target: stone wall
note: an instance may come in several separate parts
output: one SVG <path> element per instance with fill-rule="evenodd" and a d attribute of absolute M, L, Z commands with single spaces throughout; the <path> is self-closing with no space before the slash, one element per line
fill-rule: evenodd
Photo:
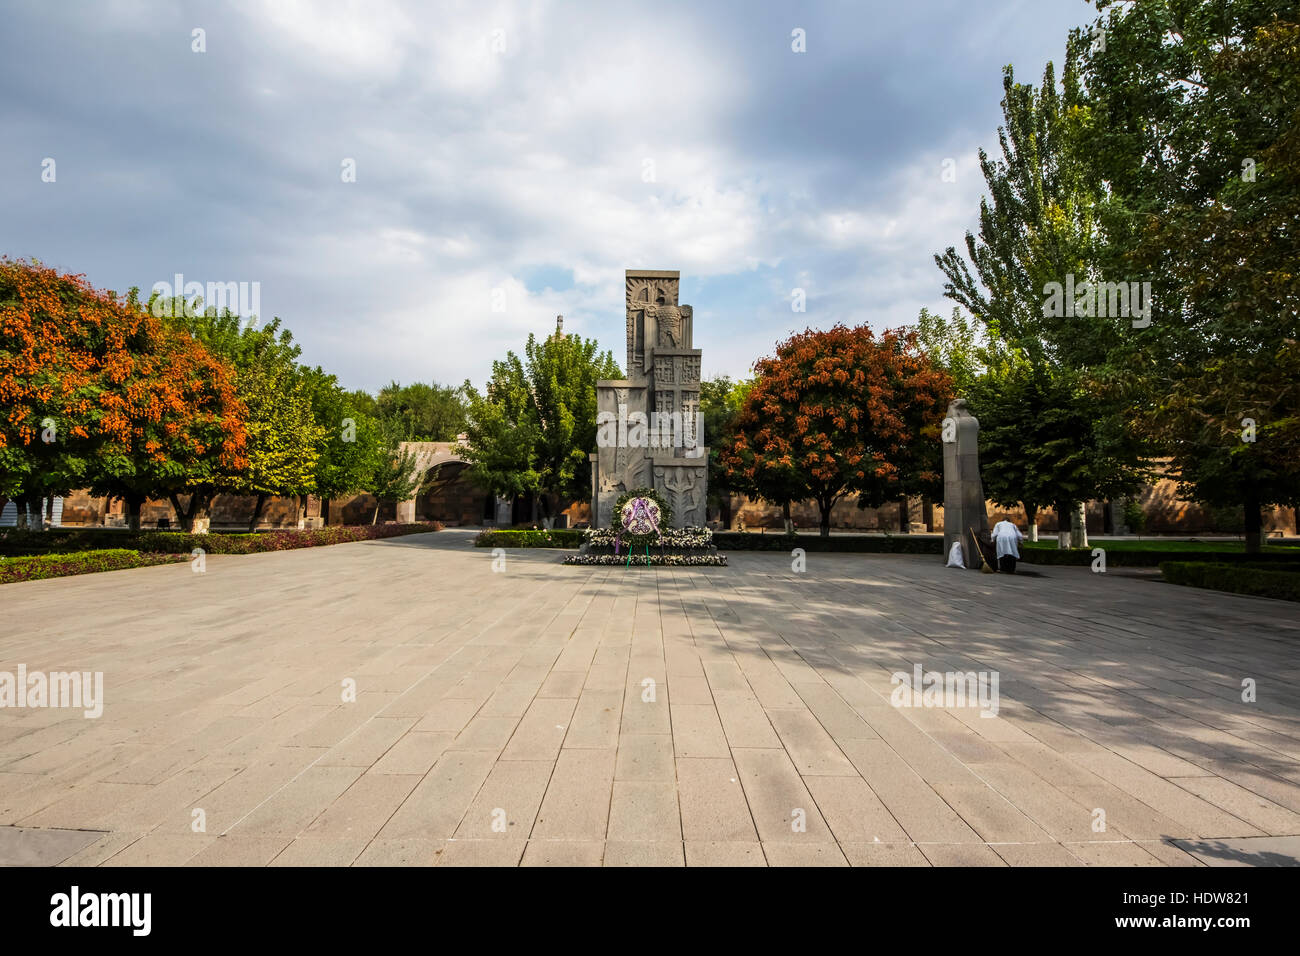
<path fill-rule="evenodd" d="M 1141 489 L 1137 497 L 1147 515 L 1145 534 L 1185 536 L 1243 533 L 1242 509 L 1212 509 L 1177 498 L 1177 483 L 1167 478 Z M 833 505 L 831 527 L 836 531 L 898 533 L 901 529 L 900 508 L 896 502 L 877 508 L 858 509 L 856 496 L 849 496 Z M 741 519 L 747 529 L 767 528 L 779 531 L 783 526 L 781 507 L 741 496 L 732 496 L 733 528 L 739 528 Z M 931 519 L 927 528 L 924 502 L 912 498 L 908 504 L 910 531 L 944 531 L 943 506 L 937 502 L 930 507 Z M 1263 510 L 1264 531 L 1292 535 L 1299 533 L 1295 509 L 1278 507 Z M 791 515 L 798 529 L 813 530 L 820 526 L 820 510 L 814 500 L 791 504 Z M 1101 502 L 1089 502 L 1086 511 L 1087 533 L 1094 535 L 1114 533 L 1106 524 L 1105 505 Z M 986 504 L 990 525 L 1005 518 L 1025 529 L 1028 523 L 1022 507 L 1004 508 L 989 500 Z M 1049 508 L 1038 512 L 1037 521 L 1040 535 L 1055 534 L 1059 528 L 1055 511 Z"/>
<path fill-rule="evenodd" d="M 120 499 L 107 504 L 103 497 L 91 496 L 87 490 L 79 490 L 64 498 L 62 526 L 96 526 L 125 524 L 125 505 Z M 226 529 L 247 526 L 256 505 L 256 499 L 250 496 L 218 495 L 213 500 L 211 511 L 211 527 Z M 266 500 L 258 528 L 295 528 L 299 515 L 299 499 L 274 497 Z M 141 527 L 155 529 L 160 519 L 166 519 L 174 529 L 180 526 L 169 500 L 146 501 L 141 510 Z M 320 515 L 319 499 L 309 498 L 306 517 Z M 181 496 L 182 504 L 188 504 L 188 496 Z"/>

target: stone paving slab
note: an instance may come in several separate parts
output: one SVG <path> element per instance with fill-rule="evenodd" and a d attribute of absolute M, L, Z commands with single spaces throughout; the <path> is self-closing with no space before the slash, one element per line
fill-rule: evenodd
<path fill-rule="evenodd" d="M 1176 845 L 1207 865 L 1219 867 L 1232 866 L 1300 866 L 1300 836 L 1287 837 L 1264 837 L 1207 841 L 1176 841 Z"/>
<path fill-rule="evenodd" d="M 98 840 L 103 834 L 95 831 L 27 828 L 22 827 L 0 827 L 0 866 L 53 866 L 62 862 Z"/>
<path fill-rule="evenodd" d="M 812 553 L 803 574 L 783 554 L 734 552 L 726 569 L 563 568 L 560 551 L 509 551 L 503 573 L 464 529 L 428 535 L 250 556 L 210 555 L 203 575 L 181 564 L 3 586 L 0 671 L 103 671 L 106 703 L 98 720 L 67 708 L 0 709 L 0 863 L 61 865 L 1020 866 L 1296 865 L 1300 860 L 1300 626 L 1292 604 L 1168 586 L 1149 576 L 1093 574 L 1088 569 L 1042 567 L 1034 577 L 979 576 L 922 556 Z M 999 677 L 996 717 L 961 697 L 897 706 L 898 678 L 916 667 L 942 674 Z M 1256 681 L 1257 700 L 1241 700 L 1245 679 Z"/>

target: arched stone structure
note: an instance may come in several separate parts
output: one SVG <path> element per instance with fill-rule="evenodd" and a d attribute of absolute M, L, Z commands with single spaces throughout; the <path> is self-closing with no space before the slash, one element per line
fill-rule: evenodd
<path fill-rule="evenodd" d="M 436 468 L 438 474 L 435 486 L 405 501 L 397 502 L 396 521 L 403 523 L 425 520 L 437 520 L 453 524 L 481 524 L 500 523 L 503 508 L 506 514 L 505 523 L 509 524 L 509 505 L 501 499 L 493 498 L 485 492 L 475 490 L 463 477 L 470 463 L 460 456 L 460 442 L 403 442 L 399 447 L 402 452 L 413 453 L 416 460 L 416 471 L 423 484 Z"/>

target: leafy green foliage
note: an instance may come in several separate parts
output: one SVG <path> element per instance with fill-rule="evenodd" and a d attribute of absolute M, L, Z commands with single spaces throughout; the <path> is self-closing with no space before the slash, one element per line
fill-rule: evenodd
<path fill-rule="evenodd" d="M 417 470 L 417 459 L 413 452 L 395 447 L 380 451 L 374 460 L 367 486 L 370 492 L 377 500 L 371 523 L 377 522 L 380 504 L 385 501 L 405 501 L 414 496 L 423 481 Z"/>
<path fill-rule="evenodd" d="M 467 381 L 463 388 L 469 404 L 468 445 L 462 455 L 472 463 L 468 473 L 473 484 L 504 497 L 533 493 L 542 495 L 550 516 L 561 498 L 585 500 L 590 496 L 590 463 L 587 457 L 596 446 L 596 381 L 621 377 L 621 373 L 610 352 L 599 352 L 596 341 L 556 334 L 540 341 L 530 333 L 522 359 L 511 351 L 503 361 L 494 362 L 491 378 L 482 394 Z"/>
<path fill-rule="evenodd" d="M 729 522 L 729 506 L 730 495 L 744 490 L 737 485 L 722 459 L 723 451 L 731 444 L 745 399 L 753 383 L 752 379 L 734 382 L 726 375 L 700 381 L 700 411 L 703 417 L 703 439 L 709 449 L 708 470 L 708 487 L 710 504 L 723 510 L 724 526 Z"/>
<path fill-rule="evenodd" d="M 1008 508 L 1022 503 L 1031 522 L 1042 507 L 1053 506 L 1064 516 L 1076 502 L 1113 497 L 1134 492 L 1145 473 L 1137 464 L 1137 453 L 1126 433 L 1107 431 L 1107 421 L 1096 416 L 1096 397 L 1081 386 L 1079 377 L 1033 362 L 1014 351 L 979 378 L 972 388 L 969 406 L 980 422 L 980 462 L 985 491 L 991 499 Z"/>
<path fill-rule="evenodd" d="M 364 490 L 372 477 L 382 446 L 381 425 L 363 410 L 354 393 L 345 393 L 338 385 L 334 376 L 315 368 L 304 370 L 302 374 L 304 388 L 310 399 L 313 417 L 320 431 L 314 475 L 315 493 L 324 498 L 333 498 Z"/>
<path fill-rule="evenodd" d="M 985 340 L 978 323 L 966 318 L 960 308 L 954 308 L 948 320 L 922 307 L 916 328 L 919 345 L 935 365 L 945 371 L 952 378 L 956 396 L 966 397 L 990 360 L 989 345 Z"/>
<path fill-rule="evenodd" d="M 364 392 L 353 393 L 353 404 L 356 410 L 365 413 L 379 422 L 387 441 L 391 444 L 403 442 L 452 441 L 464 431 L 467 420 L 467 408 L 462 389 L 431 383 L 414 383 L 402 385 L 395 381 L 383 387 L 374 398 Z"/>
<path fill-rule="evenodd" d="M 1300 14 L 1289 0 L 1221 0 L 1212 4 L 1183 0 L 1123 5 L 1097 0 L 1107 34 L 1104 48 L 1088 46 L 1082 70 L 1093 105 L 1092 164 L 1113 190 L 1117 215 L 1108 228 L 1131 267 L 1159 275 L 1158 308 L 1150 330 L 1112 361 L 1145 386 L 1144 400 L 1134 403 L 1133 418 L 1172 458 L 1182 492 L 1212 504 L 1243 503 L 1248 541 L 1259 547 L 1261 505 L 1295 504 L 1300 486 L 1300 428 L 1294 384 L 1300 323 L 1300 229 Z M 1243 440 L 1247 418 L 1257 429 L 1254 441 Z"/>

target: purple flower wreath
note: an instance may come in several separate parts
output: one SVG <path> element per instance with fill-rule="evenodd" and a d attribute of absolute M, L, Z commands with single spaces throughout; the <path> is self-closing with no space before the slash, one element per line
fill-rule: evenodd
<path fill-rule="evenodd" d="M 652 498 L 640 496 L 627 499 L 621 510 L 621 529 L 615 539 L 615 554 L 618 555 L 624 533 L 630 536 L 640 537 L 654 534 L 662 545 L 663 536 L 659 526 L 660 516 L 659 506 Z"/>

